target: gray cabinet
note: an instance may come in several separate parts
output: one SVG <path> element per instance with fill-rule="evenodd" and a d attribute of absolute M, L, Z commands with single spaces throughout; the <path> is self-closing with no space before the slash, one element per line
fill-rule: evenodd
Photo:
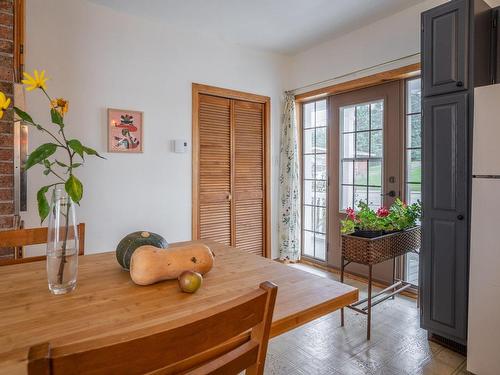
<path fill-rule="evenodd" d="M 467 58 L 468 42 L 467 37 L 469 6 L 468 0 L 459 0 L 447 3 L 424 13 L 422 20 L 423 33 L 422 38 L 422 46 L 425 53 L 423 57 L 423 95 L 428 96 L 468 89 Z"/>
<path fill-rule="evenodd" d="M 423 239 L 420 257 L 421 325 L 436 339 L 444 338 L 462 344 L 466 344 L 467 332 L 469 239 L 470 223 L 471 149 L 473 122 L 474 87 L 491 83 L 491 58 L 492 10 L 483 0 L 453 0 L 422 13 L 422 36 L 421 41 L 423 89 L 423 221 Z"/>
<path fill-rule="evenodd" d="M 468 93 L 457 93 L 456 94 L 425 98 L 423 103 L 424 135 L 423 181 L 424 195 L 423 245 L 421 251 L 422 323 L 422 327 L 458 342 L 464 342 L 466 337 L 468 265 L 468 226 L 467 222 L 469 177 L 467 163 L 468 157 L 468 132 L 467 123 Z"/>

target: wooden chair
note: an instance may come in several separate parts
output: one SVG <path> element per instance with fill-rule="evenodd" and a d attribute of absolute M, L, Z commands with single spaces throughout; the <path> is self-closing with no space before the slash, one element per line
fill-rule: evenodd
<path fill-rule="evenodd" d="M 48 237 L 48 231 L 47 227 L 43 227 L 39 228 L 19 229 L 12 230 L 0 231 L 0 247 L 10 247 L 19 248 L 24 246 L 46 244 Z M 34 256 L 34 257 L 0 260 L 0 266 L 45 260 L 45 256 Z M 77 226 L 79 245 L 79 255 L 84 255 L 85 231 L 85 224 L 80 222 Z"/>
<path fill-rule="evenodd" d="M 270 282 L 263 282 L 259 288 L 244 295 L 210 310 L 194 315 L 184 317 L 166 324 L 130 333 L 86 341 L 59 347 L 51 347 L 49 343 L 40 344 L 30 348 L 28 356 L 28 375 L 89 374 L 181 374 L 199 375 L 204 374 L 237 374 L 246 369 L 246 375 L 263 374 L 265 360 L 277 290 L 277 286 Z"/>

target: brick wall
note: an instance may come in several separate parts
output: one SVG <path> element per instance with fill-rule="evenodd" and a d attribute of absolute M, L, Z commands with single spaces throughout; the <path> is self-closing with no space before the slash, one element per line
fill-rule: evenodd
<path fill-rule="evenodd" d="M 14 214 L 14 191 L 13 160 L 13 114 L 12 110 L 7 110 L 0 122 L 0 229 L 7 229 L 12 227 Z M 0 0 L 0 90 L 12 98 L 13 93 L 14 71 L 14 60 L 13 56 L 14 50 L 14 7 L 13 0 Z M 10 257 L 12 254 L 12 249 L 0 248 L 0 257 Z"/>

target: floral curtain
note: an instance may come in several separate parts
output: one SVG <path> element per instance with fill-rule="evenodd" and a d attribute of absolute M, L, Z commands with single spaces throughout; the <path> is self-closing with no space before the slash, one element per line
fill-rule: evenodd
<path fill-rule="evenodd" d="M 301 233 L 300 224 L 300 185 L 299 166 L 298 143 L 298 129 L 295 116 L 295 97 L 291 94 L 285 93 L 284 104 L 283 120 L 280 137 L 280 177 L 279 193 L 280 197 L 279 206 L 279 228 L 278 226 L 280 259 L 286 261 L 294 262 L 300 260 L 300 237 Z"/>

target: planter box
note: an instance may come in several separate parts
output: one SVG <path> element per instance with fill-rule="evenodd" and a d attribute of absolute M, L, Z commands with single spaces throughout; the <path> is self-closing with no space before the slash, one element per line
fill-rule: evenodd
<path fill-rule="evenodd" d="M 367 238 L 351 235 L 342 235 L 342 255 L 346 261 L 369 265 L 376 264 L 404 254 L 419 249 L 421 245 L 421 227 L 417 226 L 403 231 L 388 234 L 373 238 Z"/>

